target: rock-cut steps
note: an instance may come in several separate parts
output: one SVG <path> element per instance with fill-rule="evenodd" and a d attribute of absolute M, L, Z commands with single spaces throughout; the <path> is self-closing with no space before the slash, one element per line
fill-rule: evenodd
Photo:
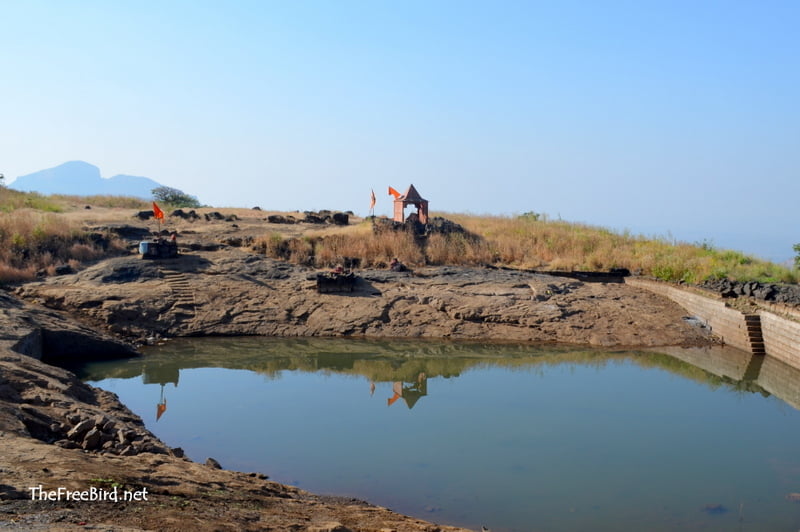
<path fill-rule="evenodd" d="M 184 321 L 192 320 L 196 314 L 196 305 L 195 294 L 185 274 L 178 271 L 166 269 L 161 269 L 162 276 L 168 285 L 174 297 L 174 301 L 173 308 L 180 309 L 180 313 Z"/>

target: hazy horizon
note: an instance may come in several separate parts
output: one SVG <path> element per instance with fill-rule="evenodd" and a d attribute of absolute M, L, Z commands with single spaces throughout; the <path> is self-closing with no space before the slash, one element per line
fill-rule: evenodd
<path fill-rule="evenodd" d="M 197 196 L 202 203 L 281 210 L 340 209 L 367 215 L 371 189 L 377 196 L 376 214 L 391 213 L 388 185 L 402 191 L 412 182 L 434 211 L 505 215 L 534 211 L 558 219 L 740 250 L 782 263 L 794 256 L 800 187 L 800 64 L 799 3 L 788 0 L 754 2 L 628 1 L 505 2 L 443 1 L 302 3 L 193 1 L 116 3 L 82 0 L 70 3 L 37 0 L 0 4 L 0 64 L 3 68 L 0 167 L 7 181 L 77 159 L 98 166 L 103 177 L 121 174 L 146 177 Z"/>

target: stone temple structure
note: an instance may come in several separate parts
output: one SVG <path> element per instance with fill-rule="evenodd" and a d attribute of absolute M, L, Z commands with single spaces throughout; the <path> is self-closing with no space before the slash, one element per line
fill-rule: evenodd
<path fill-rule="evenodd" d="M 405 193 L 395 197 L 394 202 L 394 215 L 393 220 L 400 223 L 405 222 L 405 208 L 410 205 L 415 206 L 417 210 L 416 214 L 409 215 L 409 219 L 415 216 L 417 221 L 423 224 L 428 224 L 428 200 L 422 198 L 412 183 Z"/>

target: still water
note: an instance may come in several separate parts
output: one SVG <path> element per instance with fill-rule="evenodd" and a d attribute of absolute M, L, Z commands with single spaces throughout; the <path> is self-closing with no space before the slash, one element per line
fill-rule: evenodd
<path fill-rule="evenodd" d="M 198 462 L 212 456 L 228 469 L 265 472 L 271 479 L 320 493 L 352 496 L 435 522 L 478 529 L 571 531 L 578 530 L 797 530 L 800 526 L 800 505 L 789 494 L 800 492 L 800 371 L 771 359 L 755 359 L 736 350 L 672 349 L 668 352 L 609 352 L 521 346 L 395 341 L 238 338 L 179 340 L 146 351 L 141 359 L 92 364 L 75 369 L 85 381 L 116 393 L 158 437 Z"/>

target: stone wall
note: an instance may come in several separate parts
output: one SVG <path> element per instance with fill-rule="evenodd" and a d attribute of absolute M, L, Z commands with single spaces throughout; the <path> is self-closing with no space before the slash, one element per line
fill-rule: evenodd
<path fill-rule="evenodd" d="M 767 354 L 795 367 L 800 368 L 800 322 L 779 315 L 766 310 L 759 311 L 765 348 Z"/>
<path fill-rule="evenodd" d="M 710 329 L 713 334 L 721 339 L 724 343 L 752 353 L 751 344 L 745 315 L 737 310 L 727 307 L 721 298 L 717 298 L 712 295 L 705 295 L 687 287 L 680 287 L 661 282 L 629 277 L 625 279 L 626 284 L 645 289 L 664 296 L 672 300 L 685 309 L 690 314 L 702 320 Z"/>
<path fill-rule="evenodd" d="M 690 287 L 677 286 L 661 282 L 636 278 L 626 278 L 626 283 L 632 286 L 639 287 L 665 296 L 679 304 L 690 313 L 707 323 L 713 333 L 719 337 L 727 344 L 749 352 L 765 353 L 796 368 L 800 368 L 800 311 L 786 305 L 758 302 L 759 311 L 756 315 L 743 313 L 727 306 L 722 298 Z"/>

